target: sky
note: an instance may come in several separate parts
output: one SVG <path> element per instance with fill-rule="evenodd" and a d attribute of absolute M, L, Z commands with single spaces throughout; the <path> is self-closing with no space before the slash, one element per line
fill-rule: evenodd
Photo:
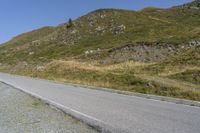
<path fill-rule="evenodd" d="M 66 22 L 69 18 L 76 19 L 76 18 L 86 14 L 91 11 L 101 8 L 115 8 L 120 9 L 139 10 L 145 7 L 151 6 L 156 7 L 166 8 L 177 5 L 192 1 L 193 0 L 0 0 L 0 44 L 7 41 L 15 36 L 20 34 L 26 32 L 45 26 L 55 26 L 61 23 Z"/>

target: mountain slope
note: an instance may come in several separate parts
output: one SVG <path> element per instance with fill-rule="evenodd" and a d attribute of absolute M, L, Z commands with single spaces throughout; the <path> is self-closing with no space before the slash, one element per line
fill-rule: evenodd
<path fill-rule="evenodd" d="M 198 82 L 193 85 L 191 72 L 197 72 L 196 68 L 200 66 L 199 50 L 200 40 L 200 0 L 197 0 L 180 6 L 164 9 L 149 7 L 139 11 L 135 11 L 115 9 L 100 9 L 87 14 L 71 22 L 64 23 L 54 27 L 46 27 L 20 35 L 5 43 L 0 46 L 0 70 L 7 72 L 39 77 L 68 82 L 78 83 L 130 91 L 185 98 L 199 100 L 200 92 L 195 89 L 195 91 L 183 84 L 180 89 L 169 84 L 175 82 L 180 79 L 179 83 L 185 80 L 192 83 L 190 86 L 196 86 L 200 88 Z M 167 86 L 159 81 L 154 81 L 158 79 L 166 80 Z M 181 75 L 188 76 L 184 79 Z M 192 68 L 193 71 L 186 74 Z M 199 79 L 198 75 L 194 78 Z M 172 78 L 168 84 L 169 78 Z"/>
<path fill-rule="evenodd" d="M 56 27 L 50 27 L 39 29 L 39 30 L 24 34 L 15 38 L 3 45 L 10 46 L 15 45 L 11 47 L 16 50 L 15 46 L 16 47 L 23 50 L 16 52 L 17 56 L 20 53 L 24 53 L 24 56 L 28 56 L 30 59 L 39 58 L 51 59 L 71 57 L 83 54 L 88 50 L 107 49 L 111 49 L 117 47 L 126 45 L 131 43 L 140 42 L 162 42 L 172 44 L 181 44 L 186 43 L 194 39 L 199 38 L 200 34 L 200 19 L 199 14 L 194 13 L 193 8 L 196 7 L 198 8 L 198 1 L 178 7 L 167 9 L 160 9 L 154 8 L 146 9 L 139 11 L 116 10 L 114 9 L 101 9 L 90 13 L 73 21 L 73 27 L 67 27 L 68 23 L 63 24 Z M 16 57 L 19 61 L 21 57 L 22 56 Z M 193 9 L 187 9 L 192 5 Z M 4 51 L 4 48 L 1 48 L 0 52 Z M 30 52 L 35 54 L 29 55 Z M 16 44 L 20 44 L 22 48 Z M 21 45 L 23 44 L 28 44 L 25 46 Z M 11 56 L 15 57 L 15 53 Z"/>

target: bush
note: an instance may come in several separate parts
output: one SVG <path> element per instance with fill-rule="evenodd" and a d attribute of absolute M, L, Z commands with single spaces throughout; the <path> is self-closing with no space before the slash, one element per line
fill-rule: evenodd
<path fill-rule="evenodd" d="M 73 22 L 71 18 L 69 20 L 68 19 L 67 28 L 71 28 L 73 26 Z"/>

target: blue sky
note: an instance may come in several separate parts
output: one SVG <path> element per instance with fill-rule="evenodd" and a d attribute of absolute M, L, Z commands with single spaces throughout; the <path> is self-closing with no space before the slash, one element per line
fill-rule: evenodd
<path fill-rule="evenodd" d="M 138 10 L 148 6 L 160 7 L 165 8 L 181 4 L 192 1 L 193 0 L 0 0 L 0 43 L 4 42 L 19 34 L 35 29 L 45 26 L 55 26 L 68 20 L 69 17 L 74 19 L 96 9 L 103 8 L 116 8 L 125 9 Z"/>

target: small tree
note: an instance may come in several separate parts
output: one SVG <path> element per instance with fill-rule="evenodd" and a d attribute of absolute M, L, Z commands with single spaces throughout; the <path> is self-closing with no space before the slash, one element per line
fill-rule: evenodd
<path fill-rule="evenodd" d="M 73 22 L 71 18 L 70 17 L 67 24 L 67 28 L 71 28 L 73 26 Z"/>

